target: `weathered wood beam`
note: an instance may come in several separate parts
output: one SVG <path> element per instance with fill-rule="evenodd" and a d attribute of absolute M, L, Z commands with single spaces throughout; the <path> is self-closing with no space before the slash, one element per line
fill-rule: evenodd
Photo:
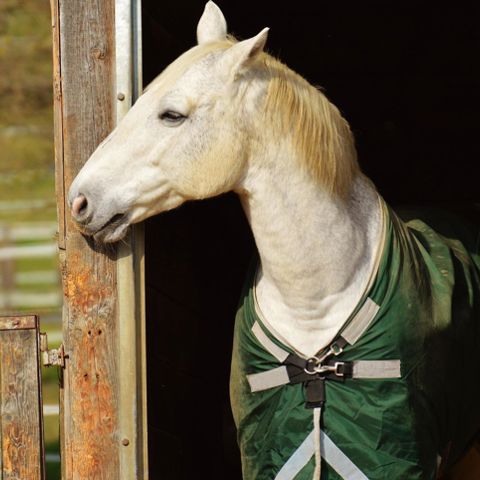
<path fill-rule="evenodd" d="M 59 244 L 64 296 L 63 336 L 67 359 L 61 392 L 61 436 L 62 478 L 70 480 L 103 479 L 121 479 L 119 468 L 119 449 L 123 448 L 118 433 L 118 325 L 116 249 L 90 244 L 74 227 L 67 214 L 66 193 L 71 182 L 96 147 L 115 126 L 115 71 L 114 0 L 72 0 L 67 2 L 52 0 L 54 51 L 54 96 L 57 194 L 59 218 Z"/>
<path fill-rule="evenodd" d="M 32 315 L 21 316 L 0 317 L 0 437 L 1 441 L 0 470 L 1 479 L 8 480 L 26 479 L 31 480 L 45 480 L 42 408 L 41 401 L 41 384 L 39 360 L 38 325 L 38 318 Z"/>

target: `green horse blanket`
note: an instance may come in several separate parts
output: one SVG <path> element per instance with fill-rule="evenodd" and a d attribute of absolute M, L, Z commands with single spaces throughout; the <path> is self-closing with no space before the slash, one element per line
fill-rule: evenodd
<path fill-rule="evenodd" d="M 436 477 L 439 459 L 446 465 L 456 462 L 480 427 L 480 364 L 477 351 L 480 339 L 480 267 L 478 228 L 451 216 L 425 210 L 420 219 L 405 211 L 401 218 L 385 205 L 385 238 L 382 256 L 374 282 L 351 318 L 363 310 L 370 316 L 360 335 L 351 342 L 345 341 L 324 366 L 315 359 L 301 359 L 273 336 L 257 313 L 254 288 L 255 272 L 251 270 L 236 318 L 231 377 L 231 399 L 242 459 L 243 479 L 248 480 L 310 480 L 321 472 L 321 480 L 432 479 Z M 309 403 L 309 385 L 321 385 L 323 390 L 315 398 Z M 353 373 L 361 365 L 368 367 L 363 375 Z M 288 363 L 304 363 L 303 370 Z M 380 365 L 382 373 L 375 375 L 375 365 Z M 315 451 L 315 443 L 321 446 Z"/>

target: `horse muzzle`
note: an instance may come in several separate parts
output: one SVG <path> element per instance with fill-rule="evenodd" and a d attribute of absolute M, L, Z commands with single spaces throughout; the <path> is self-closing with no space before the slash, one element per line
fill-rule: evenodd
<path fill-rule="evenodd" d="M 85 235 L 91 236 L 97 241 L 105 243 L 115 242 L 124 237 L 129 225 L 129 215 L 117 207 L 114 201 L 104 201 L 98 204 L 106 206 L 102 208 L 95 207 L 94 203 L 89 195 L 82 193 L 75 194 L 71 188 L 69 198 L 69 203 L 71 215 L 79 231 Z"/>

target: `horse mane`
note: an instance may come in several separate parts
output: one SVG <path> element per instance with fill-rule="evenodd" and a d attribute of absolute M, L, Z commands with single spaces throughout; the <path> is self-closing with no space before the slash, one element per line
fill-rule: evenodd
<path fill-rule="evenodd" d="M 267 71 L 269 81 L 265 105 L 266 118 L 277 138 L 291 137 L 296 150 L 300 164 L 312 177 L 331 193 L 343 197 L 347 195 L 359 170 L 353 135 L 347 122 L 336 107 L 328 100 L 324 94 L 295 72 L 270 55 L 266 54 L 260 60 Z"/>
<path fill-rule="evenodd" d="M 264 106 L 264 126 L 270 129 L 277 140 L 291 137 L 301 165 L 314 179 L 331 193 L 343 197 L 347 195 L 359 170 L 353 135 L 348 124 L 339 111 L 326 97 L 323 93 L 298 74 L 270 55 L 263 52 L 252 67 L 258 73 L 257 68 L 268 83 Z M 162 89 L 176 80 L 193 64 L 211 53 L 229 48 L 238 41 L 231 35 L 225 40 L 200 45 L 187 51 L 168 67 L 146 88 L 153 89 L 161 85 Z"/>

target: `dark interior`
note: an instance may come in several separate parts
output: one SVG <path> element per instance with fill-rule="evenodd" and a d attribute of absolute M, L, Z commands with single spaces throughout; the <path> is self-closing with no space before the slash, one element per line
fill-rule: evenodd
<path fill-rule="evenodd" d="M 292 2 L 218 0 L 233 34 L 241 38 L 252 36 L 266 26 L 271 27 L 267 49 L 316 85 L 320 85 L 349 121 L 355 134 L 361 166 L 390 204 L 458 204 L 478 202 L 478 101 L 479 71 L 478 2 L 435 3 L 423 2 L 314 2 L 307 0 Z M 251 234 L 236 197 L 230 194 L 216 199 L 188 204 L 175 211 L 150 219 L 146 226 L 146 250 L 149 448 L 150 479 L 190 479 L 202 476 L 209 479 L 241 479 L 240 470 L 228 400 L 228 380 L 233 321 L 244 274 L 253 250 Z M 148 83 L 182 52 L 194 45 L 196 25 L 204 6 L 204 0 L 143 0 L 144 83 Z"/>

